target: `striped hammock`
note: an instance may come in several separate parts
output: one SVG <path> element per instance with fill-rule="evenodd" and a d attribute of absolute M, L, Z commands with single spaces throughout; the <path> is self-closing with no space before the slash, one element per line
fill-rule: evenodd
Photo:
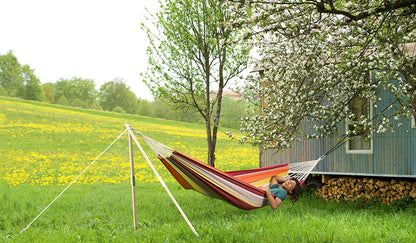
<path fill-rule="evenodd" d="M 304 162 L 278 165 L 247 170 L 225 172 L 200 161 L 176 150 L 170 148 L 136 131 L 157 155 L 160 160 L 172 175 L 183 188 L 195 190 L 207 196 L 220 199 L 240 209 L 249 210 L 256 209 L 268 205 L 267 199 L 265 196 L 265 191 L 257 187 L 269 184 L 271 177 L 275 175 L 296 177 L 302 183 L 306 178 L 321 158 L 317 160 Z"/>

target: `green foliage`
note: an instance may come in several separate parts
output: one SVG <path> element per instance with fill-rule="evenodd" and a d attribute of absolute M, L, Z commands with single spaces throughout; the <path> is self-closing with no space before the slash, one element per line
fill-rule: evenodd
<path fill-rule="evenodd" d="M 101 107 L 105 110 L 111 111 L 118 106 L 122 108 L 125 111 L 130 114 L 136 114 L 138 109 L 137 98 L 136 96 L 124 82 L 124 80 L 120 79 L 115 79 L 114 81 L 106 82 L 100 87 L 99 96 Z"/>
<path fill-rule="evenodd" d="M 22 70 L 22 75 L 24 79 L 24 87 L 22 97 L 25 99 L 33 100 L 38 101 L 44 101 L 46 98 L 42 88 L 41 89 L 40 81 L 34 74 L 33 70 L 27 65 L 23 65 Z"/>
<path fill-rule="evenodd" d="M 145 100 L 138 99 L 138 109 L 137 114 L 139 114 L 145 116 L 151 116 L 152 114 L 152 105 L 149 101 Z"/>
<path fill-rule="evenodd" d="M 42 86 L 41 86 L 45 95 L 46 101 L 51 102 L 49 103 L 54 103 L 55 99 L 55 84 L 53 83 L 44 83 L 46 84 L 42 84 Z"/>
<path fill-rule="evenodd" d="M 206 126 L 209 164 L 214 165 L 215 157 L 215 146 L 221 111 L 222 92 L 230 82 L 234 79 L 246 68 L 249 50 L 245 45 L 231 42 L 232 38 L 239 32 L 239 28 L 227 28 L 227 22 L 232 21 L 233 17 L 227 9 L 230 3 L 222 1 L 208 0 L 177 0 L 164 2 L 160 1 L 161 9 L 157 14 L 149 16 L 150 24 L 142 24 L 142 28 L 147 34 L 150 44 L 147 50 L 149 66 L 144 81 L 156 99 L 162 100 L 175 109 L 180 109 L 184 111 L 189 111 L 194 114 L 198 114 L 204 119 Z M 209 94 L 212 89 L 219 89 L 219 95 L 214 99 L 209 99 Z M 213 107 L 219 103 L 215 111 Z"/>
<path fill-rule="evenodd" d="M 94 81 L 90 79 L 85 79 L 74 77 L 71 79 L 61 79 L 55 83 L 55 92 L 54 99 L 58 102 L 62 97 L 66 97 L 65 98 L 69 104 L 73 104 L 80 105 L 80 101 L 83 101 L 83 106 L 87 107 L 91 105 L 95 100 L 97 96 L 97 90 L 96 92 Z"/>
<path fill-rule="evenodd" d="M 7 96 L 8 93 L 7 92 L 5 88 L 1 86 L 0 87 L 0 96 Z"/>
<path fill-rule="evenodd" d="M 71 106 L 81 108 L 87 108 L 87 104 L 83 101 L 78 98 L 76 98 L 72 101 Z"/>
<path fill-rule="evenodd" d="M 40 86 L 40 82 L 38 78 L 34 75 L 34 71 L 27 65 L 22 65 L 18 62 L 17 57 L 13 55 L 12 51 L 10 51 L 5 55 L 0 55 L 0 87 L 2 90 L 3 95 L 6 95 L 14 97 L 18 97 L 31 100 L 41 101 L 45 100 L 45 94 Z"/>
<path fill-rule="evenodd" d="M 13 96 L 40 101 L 44 101 L 61 105 L 102 110 L 113 111 L 117 106 L 121 107 L 123 111 L 118 108 L 115 110 L 119 112 L 153 117 L 195 123 L 203 123 L 203 119 L 198 112 L 187 109 L 172 109 L 168 99 L 157 99 L 153 101 L 138 99 L 122 79 L 118 79 L 105 83 L 100 87 L 99 100 L 97 101 L 96 96 L 97 92 L 93 80 L 79 78 L 75 77 L 71 79 L 61 79 L 54 83 L 45 83 L 41 85 L 39 80 L 34 74 L 32 69 L 27 65 L 20 65 L 11 51 L 6 55 L 0 56 L 3 66 L 0 73 L 0 96 Z M 221 115 L 222 125 L 229 128 L 238 128 L 239 117 L 235 117 L 237 113 L 242 112 L 237 104 L 232 104 L 225 99 L 223 109 L 225 113 Z"/>
<path fill-rule="evenodd" d="M 91 106 L 91 109 L 99 110 L 103 110 L 103 109 L 98 101 L 94 101 Z"/>
<path fill-rule="evenodd" d="M 397 210 L 398 211 L 410 209 L 415 209 L 416 207 L 416 200 L 409 196 L 403 197 L 405 198 L 395 200 L 390 203 L 391 207 Z"/>
<path fill-rule="evenodd" d="M 168 101 L 159 99 L 151 103 L 152 112 L 151 116 L 154 117 L 161 118 L 169 120 L 172 120 L 188 122 L 193 123 L 203 123 L 203 120 L 201 116 L 196 112 L 188 111 L 184 111 L 179 109 L 175 110 L 170 107 L 171 106 L 166 105 Z"/>
<path fill-rule="evenodd" d="M 245 101 L 241 99 L 239 100 L 235 100 L 229 97 L 224 97 L 222 105 L 223 106 L 222 110 L 220 123 L 222 127 L 232 128 L 235 129 L 239 129 L 240 127 L 241 118 L 243 118 L 246 114 L 247 105 Z"/>
<path fill-rule="evenodd" d="M 56 100 L 56 104 L 68 106 L 69 104 L 69 103 L 66 97 L 62 95 L 61 97 L 60 95 L 60 98 Z"/>
<path fill-rule="evenodd" d="M 10 96 L 18 96 L 18 89 L 23 89 L 24 83 L 23 79 L 21 75 L 21 66 L 17 59 L 14 55 L 12 51 L 10 51 L 5 55 L 0 55 L 0 86 L 6 90 Z"/>
<path fill-rule="evenodd" d="M 227 3 L 219 1 L 172 1 L 165 3 L 161 2 L 162 8 L 158 14 L 151 16 L 154 29 L 143 23 L 141 28 L 147 32 L 150 43 L 148 54 L 150 66 L 144 80 L 156 98 L 166 99 L 173 107 L 203 111 L 206 119 L 210 119 L 210 112 L 216 100 L 207 102 L 208 94 L 213 86 L 221 90 L 234 78 L 245 69 L 249 50 L 246 46 L 230 43 L 231 38 L 238 33 L 238 29 L 227 29 L 224 25 L 234 17 L 226 11 Z M 204 111 L 205 106 L 211 108 Z"/>
<path fill-rule="evenodd" d="M 113 112 L 125 114 L 126 112 L 122 107 L 118 106 L 116 107 L 112 110 Z"/>

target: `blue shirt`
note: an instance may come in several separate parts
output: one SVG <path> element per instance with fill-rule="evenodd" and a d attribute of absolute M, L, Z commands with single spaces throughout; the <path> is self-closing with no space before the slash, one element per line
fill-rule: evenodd
<path fill-rule="evenodd" d="M 275 184 L 270 187 L 270 192 L 273 194 L 282 201 L 286 199 L 287 197 L 287 191 L 279 187 L 278 184 Z"/>

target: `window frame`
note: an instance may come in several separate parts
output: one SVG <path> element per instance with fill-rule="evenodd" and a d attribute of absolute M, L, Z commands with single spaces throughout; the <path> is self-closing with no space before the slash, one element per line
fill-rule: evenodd
<path fill-rule="evenodd" d="M 350 139 L 347 140 L 346 145 L 346 153 L 349 154 L 373 154 L 374 145 L 373 140 L 374 140 L 373 131 L 370 131 L 370 139 L 369 137 L 370 143 L 370 149 L 366 149 L 354 150 L 349 149 L 350 145 Z M 373 116 L 373 101 L 371 100 L 369 100 L 370 111 L 369 112 L 369 118 L 370 120 Z M 349 120 L 347 116 L 345 120 L 346 120 L 345 127 L 346 125 L 345 131 L 346 129 L 346 134 L 348 134 L 348 124 Z M 370 123 L 372 123 L 371 121 Z"/>

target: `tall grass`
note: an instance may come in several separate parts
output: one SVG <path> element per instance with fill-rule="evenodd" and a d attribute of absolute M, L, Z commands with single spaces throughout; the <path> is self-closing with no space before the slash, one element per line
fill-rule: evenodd
<path fill-rule="evenodd" d="M 139 153 L 135 150 L 136 174 L 136 191 L 138 219 L 138 229 L 133 231 L 127 135 L 121 138 L 76 184 L 72 186 L 27 230 L 20 234 L 18 233 L 43 209 L 107 146 L 125 129 L 125 122 L 153 138 L 197 158 L 206 158 L 204 128 L 199 125 L 133 116 L 63 107 L 0 97 L 0 242 L 186 242 L 273 242 L 277 241 L 298 242 L 414 242 L 416 233 L 416 210 L 414 206 L 394 207 L 375 203 L 327 202 L 309 193 L 304 194 L 295 205 L 285 201 L 279 209 L 273 211 L 268 207 L 250 211 L 243 211 L 216 199 L 205 197 L 196 192 L 184 190 L 176 183 L 147 148 L 143 145 L 175 197 L 200 235 L 196 237 L 189 228 Z M 217 166 L 223 170 L 243 169 L 257 167 L 258 153 L 256 148 L 238 145 L 222 136 L 218 143 Z"/>
<path fill-rule="evenodd" d="M 59 192 L 62 188 L 58 186 L 21 185 L 14 187 L 2 185 L 0 198 L 2 214 L 0 220 L 1 239 L 16 242 L 28 241 L 43 242 L 49 241 L 60 242 L 90 241 L 107 242 L 186 242 L 272 242 L 278 240 L 293 242 L 413 242 L 416 230 L 414 209 L 394 210 L 381 204 L 376 207 L 359 208 L 358 204 L 329 202 L 305 195 L 293 206 L 287 201 L 278 210 L 272 211 L 267 207 L 251 211 L 239 210 L 219 200 L 205 197 L 195 192 L 183 190 L 173 183 L 167 183 L 169 187 L 200 235 L 199 239 L 194 235 L 159 184 L 152 182 L 138 185 L 136 189 L 137 197 L 138 229 L 134 232 L 132 222 L 130 188 L 128 184 L 75 185 L 25 232 L 20 235 L 18 233 Z M 10 234 L 12 238 L 5 238 Z"/>

